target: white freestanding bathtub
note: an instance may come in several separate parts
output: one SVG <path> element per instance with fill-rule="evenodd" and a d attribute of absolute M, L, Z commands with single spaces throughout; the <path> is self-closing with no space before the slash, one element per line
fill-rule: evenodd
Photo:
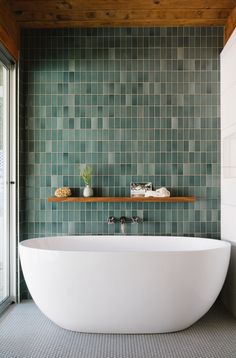
<path fill-rule="evenodd" d="M 20 243 L 20 254 L 23 273 L 30 292 L 35 302 L 44 314 L 59 326 L 73 331 L 109 333 L 158 333 L 178 331 L 189 327 L 207 312 L 217 298 L 225 279 L 228 267 L 230 254 L 230 243 L 209 239 L 179 237 L 117 236 L 82 236 L 70 237 L 53 237 L 27 240 Z"/>

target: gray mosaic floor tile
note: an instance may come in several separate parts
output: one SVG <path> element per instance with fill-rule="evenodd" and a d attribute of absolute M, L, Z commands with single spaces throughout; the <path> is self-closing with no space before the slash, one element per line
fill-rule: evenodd
<path fill-rule="evenodd" d="M 175 333 L 167 334 L 131 335 L 84 334 L 67 331 L 58 327 L 44 316 L 31 300 L 26 302 L 12 306 L 0 319 L 0 358 L 236 358 L 236 320 L 227 313 L 219 302 L 208 312 L 208 314 L 187 330 Z"/>

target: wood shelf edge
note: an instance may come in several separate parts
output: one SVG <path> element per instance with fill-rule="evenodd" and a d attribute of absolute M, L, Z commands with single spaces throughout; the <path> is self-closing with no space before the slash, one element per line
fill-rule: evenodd
<path fill-rule="evenodd" d="M 99 202 L 167 202 L 165 203 L 172 202 L 195 202 L 197 197 L 193 196 L 173 197 L 175 196 L 171 197 L 158 197 L 160 198 L 152 197 L 91 197 L 87 198 L 81 197 L 70 197 L 64 198 L 50 197 L 48 198 L 48 202 Z"/>

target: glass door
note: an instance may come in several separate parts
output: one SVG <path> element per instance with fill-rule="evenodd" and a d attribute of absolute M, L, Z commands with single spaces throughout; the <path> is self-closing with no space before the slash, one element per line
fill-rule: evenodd
<path fill-rule="evenodd" d="M 10 293 L 10 278 L 9 255 L 10 249 L 9 226 L 9 204 L 10 200 L 9 193 L 9 125 L 10 121 L 9 114 L 9 89 L 10 71 L 0 60 L 0 307 L 9 299 Z"/>

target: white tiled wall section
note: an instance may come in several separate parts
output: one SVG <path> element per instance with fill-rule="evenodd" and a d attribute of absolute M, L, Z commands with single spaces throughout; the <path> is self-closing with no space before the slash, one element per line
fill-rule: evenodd
<path fill-rule="evenodd" d="M 222 239 L 232 240 L 236 242 L 236 29 L 221 54 L 221 132 L 221 179 L 221 235 Z"/>
<path fill-rule="evenodd" d="M 222 298 L 225 304 L 232 313 L 236 316 L 236 232 L 236 29 L 230 39 L 221 53 L 221 238 L 232 242 L 231 260 L 229 270 L 222 294 Z"/>

